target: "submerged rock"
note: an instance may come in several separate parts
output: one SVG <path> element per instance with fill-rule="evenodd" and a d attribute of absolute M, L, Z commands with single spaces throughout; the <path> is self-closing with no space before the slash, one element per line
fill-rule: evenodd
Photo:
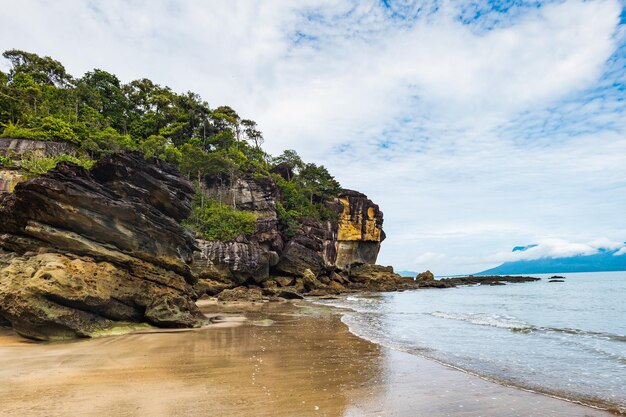
<path fill-rule="evenodd" d="M 145 322 L 164 327 L 188 327 L 201 325 L 205 318 L 194 304 L 195 292 L 191 286 L 195 281 L 188 264 L 196 247 L 193 237 L 178 224 L 190 214 L 193 185 L 167 163 L 155 159 L 145 160 L 140 153 L 120 153 L 102 159 L 89 171 L 70 163 L 62 163 L 48 173 L 17 185 L 14 192 L 4 199 L 0 214 L 0 247 L 13 254 L 13 259 L 0 265 L 0 315 L 10 322 L 16 331 L 28 337 L 44 340 L 80 336 L 92 336 L 121 322 Z"/>

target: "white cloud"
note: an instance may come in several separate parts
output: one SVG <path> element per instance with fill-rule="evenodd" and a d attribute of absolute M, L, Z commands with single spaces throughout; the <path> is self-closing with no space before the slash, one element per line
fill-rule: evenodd
<path fill-rule="evenodd" d="M 501 252 L 493 257 L 493 261 L 501 262 L 505 262 L 521 260 L 531 260 L 543 258 L 562 258 L 583 255 L 592 255 L 598 253 L 600 249 L 613 250 L 624 247 L 624 243 L 611 241 L 608 239 L 596 239 L 592 241 L 584 243 L 571 242 L 563 239 L 553 238 L 549 238 L 538 242 L 536 246 L 523 251 L 510 252 Z"/>
<path fill-rule="evenodd" d="M 404 269 L 433 270 L 436 274 L 474 272 L 495 265 L 492 254 L 507 251 L 515 245 L 557 238 L 572 242 L 588 242 L 600 236 L 623 242 L 626 228 L 622 212 L 626 202 L 626 122 L 622 91 L 614 85 L 626 82 L 624 55 L 615 52 L 624 46 L 624 29 L 618 25 L 621 6 L 617 0 L 582 1 L 570 0 L 533 8 L 516 7 L 492 20 L 463 23 L 457 18 L 465 2 L 445 2 L 438 10 L 422 2 L 422 12 L 404 1 L 410 20 L 393 19 L 377 2 L 315 0 L 289 1 L 87 1 L 0 0 L 4 23 L 0 27 L 0 49 L 20 48 L 59 58 L 77 76 L 95 67 L 116 73 L 125 81 L 145 76 L 180 91 L 195 90 L 213 105 L 230 104 L 246 117 L 256 119 L 265 134 L 267 148 L 274 153 L 292 147 L 306 158 L 326 164 L 346 187 L 362 190 L 383 208 L 387 235 L 379 261 Z"/>
<path fill-rule="evenodd" d="M 415 264 L 427 264 L 434 261 L 441 261 L 445 259 L 446 259 L 446 255 L 441 253 L 433 252 L 426 252 L 422 254 L 421 254 L 414 259 Z"/>

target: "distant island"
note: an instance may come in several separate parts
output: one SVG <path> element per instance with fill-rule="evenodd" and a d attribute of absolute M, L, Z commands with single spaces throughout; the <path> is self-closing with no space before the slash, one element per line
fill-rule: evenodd
<path fill-rule="evenodd" d="M 480 272 L 474 275 L 530 274 L 551 273 L 586 272 L 623 271 L 626 269 L 626 253 L 618 253 L 621 249 L 604 249 L 600 248 L 597 253 L 588 255 L 579 255 L 568 257 L 552 258 L 548 257 L 529 260 L 522 260 L 506 262 L 496 267 Z M 524 247 L 514 247 L 513 252 L 522 251 L 533 246 L 531 245 Z"/>

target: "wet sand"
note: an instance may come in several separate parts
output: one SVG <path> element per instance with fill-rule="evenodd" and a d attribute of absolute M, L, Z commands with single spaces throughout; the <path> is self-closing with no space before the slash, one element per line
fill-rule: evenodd
<path fill-rule="evenodd" d="M 356 337 L 341 323 L 339 311 L 305 304 L 273 303 L 253 306 L 245 305 L 222 306 L 208 303 L 202 306 L 206 314 L 229 311 L 215 327 L 187 331 L 140 333 L 55 344 L 32 343 L 18 337 L 7 330 L 0 330 L 0 415 L 15 416 L 173 416 L 192 415 L 225 416 L 499 416 L 505 417 L 522 416 L 598 417 L 612 414 L 548 397 L 498 385 L 416 356 L 382 347 Z"/>

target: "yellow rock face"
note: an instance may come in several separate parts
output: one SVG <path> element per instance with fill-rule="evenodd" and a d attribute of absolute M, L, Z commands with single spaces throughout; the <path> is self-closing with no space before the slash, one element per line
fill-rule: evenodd
<path fill-rule="evenodd" d="M 0 193 L 5 192 L 11 193 L 14 189 L 17 184 L 26 178 L 21 174 L 16 171 L 10 170 L 0 170 Z"/>
<path fill-rule="evenodd" d="M 344 197 L 339 199 L 343 206 L 343 211 L 339 220 L 337 241 L 372 241 L 381 242 L 381 229 L 376 223 L 375 212 L 372 206 L 368 208 L 366 216 L 361 215 L 353 216 L 348 198 Z"/>

